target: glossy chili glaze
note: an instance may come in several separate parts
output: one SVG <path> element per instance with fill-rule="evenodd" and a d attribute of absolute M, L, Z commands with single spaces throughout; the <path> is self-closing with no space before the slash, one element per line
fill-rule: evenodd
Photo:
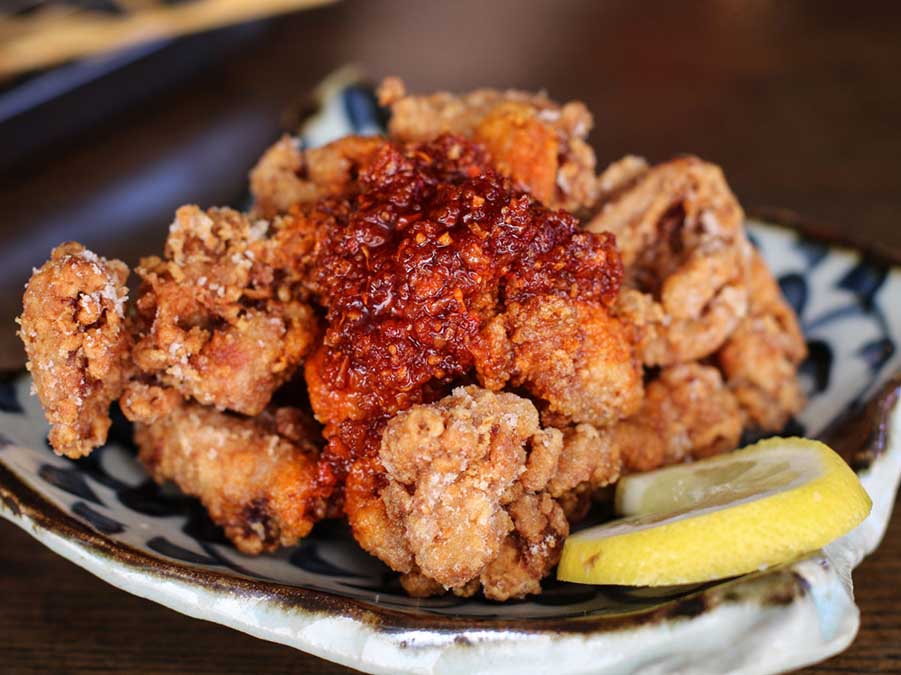
<path fill-rule="evenodd" d="M 511 302 L 521 302 L 535 295 L 557 295 L 607 304 L 615 298 L 623 273 L 612 235 L 584 233 L 569 213 L 547 209 L 492 170 L 479 146 L 448 134 L 428 144 L 403 146 L 386 142 L 369 164 L 360 170 L 353 193 L 340 198 L 328 198 L 295 217 L 307 220 L 301 228 L 316 234 L 310 282 L 319 303 L 325 308 L 327 326 L 321 346 L 307 363 L 306 376 L 313 407 L 329 438 L 323 480 L 340 481 L 353 459 L 374 450 L 384 418 L 419 402 L 435 400 L 471 371 L 482 325 Z"/>

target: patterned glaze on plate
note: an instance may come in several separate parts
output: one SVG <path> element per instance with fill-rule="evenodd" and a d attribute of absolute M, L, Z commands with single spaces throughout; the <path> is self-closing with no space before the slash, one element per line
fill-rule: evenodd
<path fill-rule="evenodd" d="M 544 671 L 551 663 L 556 673 L 772 673 L 814 662 L 844 649 L 855 636 L 859 619 L 851 591 L 850 570 L 879 543 L 890 516 L 901 468 L 901 413 L 896 406 L 901 380 L 891 377 L 901 361 L 896 349 L 901 332 L 901 267 L 777 224 L 752 221 L 749 229 L 801 319 L 811 352 L 801 371 L 811 402 L 788 431 L 823 437 L 845 455 L 859 473 L 874 502 L 873 512 L 859 528 L 824 550 L 792 564 L 735 579 L 698 586 L 658 589 L 584 586 L 547 581 L 544 593 L 528 600 L 501 604 L 475 598 L 408 599 L 392 572 L 356 547 L 344 524 L 323 523 L 297 547 L 264 557 L 245 557 L 230 546 L 196 501 L 153 484 L 135 459 L 128 422 L 117 415 L 108 446 L 77 462 L 55 456 L 46 444 L 47 425 L 25 375 L 9 375 L 0 386 L 0 513 L 54 550 L 116 586 L 172 608 L 373 673 L 516 673 Z M 369 91 L 353 86 L 334 89 L 306 137 L 322 141 L 354 129 L 375 130 L 377 119 Z"/>

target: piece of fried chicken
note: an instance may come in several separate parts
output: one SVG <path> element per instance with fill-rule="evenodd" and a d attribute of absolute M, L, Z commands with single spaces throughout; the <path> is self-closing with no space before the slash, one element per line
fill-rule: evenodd
<path fill-rule="evenodd" d="M 596 162 L 594 152 L 585 140 L 593 124 L 592 116 L 582 102 L 569 102 L 560 106 L 544 95 L 512 90 L 503 91 L 480 89 L 460 95 L 441 92 L 425 95 L 409 95 L 400 78 L 388 77 L 381 85 L 378 92 L 381 105 L 390 106 L 389 136 L 398 140 L 420 142 L 431 140 L 446 132 L 470 138 L 485 148 L 493 165 L 500 173 L 513 179 L 514 183 L 548 206 L 580 212 L 592 206 L 597 198 L 597 182 L 594 174 Z"/>
<path fill-rule="evenodd" d="M 328 425 L 389 415 L 442 392 L 440 386 L 469 373 L 481 360 L 488 364 L 478 372 L 490 387 L 499 388 L 515 369 L 515 378 L 556 410 L 578 422 L 624 416 L 634 409 L 637 389 L 640 397 L 640 368 L 631 350 L 628 332 L 606 313 L 618 287 L 619 263 L 610 236 L 579 232 L 577 221 L 567 214 L 548 210 L 508 184 L 490 168 L 478 147 L 458 137 L 444 136 L 428 144 L 384 144 L 370 166 L 360 169 L 358 197 L 327 201 L 298 216 L 298 228 L 320 233 L 313 265 L 317 301 L 326 308 L 327 327 L 321 349 L 308 361 L 305 373 L 316 418 Z M 511 347 L 485 326 L 504 313 L 515 343 L 520 341 L 518 327 L 529 324 L 531 345 L 516 345 L 523 359 L 568 323 L 564 348 L 569 350 L 569 377 L 556 383 L 540 377 L 537 363 L 505 368 L 493 362 L 508 360 Z M 608 367 L 621 382 L 623 391 L 591 404 L 589 394 L 608 387 Z M 575 321 L 590 315 L 594 330 L 576 330 Z M 593 390 L 592 378 L 604 381 Z"/>
<path fill-rule="evenodd" d="M 692 363 L 664 368 L 658 377 L 647 385 L 645 397 L 640 410 L 632 417 L 601 430 L 602 441 L 616 448 L 622 459 L 624 469 L 631 471 L 647 471 L 661 466 L 718 454 L 736 447 L 743 428 L 744 418 L 736 398 L 725 384 L 718 370 L 714 367 Z"/>
<path fill-rule="evenodd" d="M 635 352 L 633 328 L 598 305 L 551 296 L 508 304 L 504 312 L 493 318 L 483 329 L 475 363 L 480 382 L 489 389 L 498 390 L 505 386 L 524 387 L 544 402 L 542 413 L 545 422 L 560 426 L 576 423 L 587 423 L 602 427 L 635 413 L 642 402 L 643 390 L 641 368 Z"/>
<path fill-rule="evenodd" d="M 760 254 L 754 252 L 750 268 L 750 301 L 748 314 L 716 356 L 730 387 L 751 424 L 763 431 L 778 432 L 784 427 L 790 416 L 800 411 L 804 404 L 805 398 L 797 377 L 798 366 L 807 354 L 806 344 L 795 314 L 783 297 L 778 285 Z"/>
<path fill-rule="evenodd" d="M 142 280 L 136 299 L 136 333 L 132 356 L 139 371 L 199 402 L 253 416 L 265 409 L 274 391 L 290 378 L 314 344 L 319 328 L 312 308 L 294 288 L 281 285 L 285 275 L 267 263 L 273 242 L 267 237 L 269 222 L 255 221 L 229 208 L 204 211 L 195 206 L 181 206 L 170 229 L 163 257 L 144 258 L 136 271 Z"/>
<path fill-rule="evenodd" d="M 353 185 L 360 167 L 369 163 L 373 154 L 383 143 L 379 137 L 347 136 L 321 147 L 303 149 L 299 138 L 285 135 L 264 153 L 250 172 L 250 190 L 254 200 L 251 216 L 269 218 L 288 212 L 293 205 L 313 203 L 321 198 L 344 195 Z"/>
<path fill-rule="evenodd" d="M 606 231 L 615 234 L 625 269 L 624 291 L 617 302 L 617 314 L 639 328 L 639 353 L 646 366 L 663 366 L 684 363 L 709 356 L 722 346 L 748 312 L 748 282 L 751 248 L 744 230 L 744 214 L 718 167 L 693 157 L 684 157 L 652 167 L 633 157 L 627 157 L 608 168 L 598 180 L 603 189 L 596 216 L 585 226 L 590 231 Z"/>
<path fill-rule="evenodd" d="M 540 581 L 558 561 L 562 543 L 570 531 L 564 510 L 555 498 L 595 475 L 611 483 L 619 474 L 619 461 L 586 424 L 565 434 L 554 428 L 541 428 L 537 409 L 530 401 L 510 393 L 496 393 L 472 386 L 458 389 L 434 404 L 417 406 L 399 413 L 386 424 L 377 458 L 385 473 L 385 486 L 365 502 L 368 530 L 378 529 L 379 538 L 364 540 L 364 547 L 404 574 L 403 585 L 414 595 L 430 595 L 448 590 L 468 596 L 481 588 L 486 597 L 499 601 L 540 592 Z M 349 516 L 352 523 L 359 521 L 354 510 L 359 502 L 349 499 Z"/>
<path fill-rule="evenodd" d="M 132 370 L 130 355 L 131 340 L 125 316 L 127 267 L 120 261 L 101 258 L 77 243 L 69 242 L 55 248 L 50 260 L 34 272 L 25 289 L 19 334 L 25 346 L 34 389 L 51 426 L 49 441 L 56 452 L 72 458 L 84 456 L 105 442 L 110 424 L 109 406 L 121 393 Z"/>
<path fill-rule="evenodd" d="M 151 424 L 136 424 L 135 441 L 139 448 L 139 458 L 157 482 L 173 481 L 184 493 L 199 497 L 213 521 L 223 527 L 227 537 L 244 553 L 256 554 L 297 543 L 326 512 L 326 503 L 317 488 L 317 463 L 320 441 L 300 411 L 292 408 L 278 408 L 251 419 L 220 412 L 192 403 L 177 407 Z"/>

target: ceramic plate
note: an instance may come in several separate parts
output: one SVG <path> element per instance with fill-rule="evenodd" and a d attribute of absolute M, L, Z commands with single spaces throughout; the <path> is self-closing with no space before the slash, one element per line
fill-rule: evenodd
<path fill-rule="evenodd" d="M 898 342 L 901 332 L 901 265 L 850 245 L 831 243 L 781 216 L 748 221 L 750 232 L 801 319 L 811 355 L 801 368 L 810 403 L 786 432 L 822 437 L 843 453 L 858 473 L 874 501 L 873 512 L 860 527 L 822 551 L 778 568 L 701 586 L 643 589 L 585 586 L 547 581 L 544 593 L 528 600 L 501 604 L 475 598 L 408 599 L 390 570 L 358 549 L 343 524 L 323 523 L 299 546 L 271 555 L 248 558 L 233 549 L 195 501 L 153 484 L 135 459 L 128 423 L 117 414 L 107 446 L 78 462 L 54 456 L 46 442 L 47 427 L 26 375 L 7 375 L 0 385 L 0 513 L 57 552 L 114 585 L 174 609 L 372 673 L 521 673 L 553 670 L 557 673 L 774 673 L 815 662 L 844 649 L 855 636 L 860 618 L 852 595 L 851 570 L 878 545 L 887 524 L 901 472 L 901 422 Z M 377 131 L 379 118 L 368 89 L 343 85 L 328 91 L 323 110 L 304 131 L 305 142 L 318 143 L 354 130 Z"/>

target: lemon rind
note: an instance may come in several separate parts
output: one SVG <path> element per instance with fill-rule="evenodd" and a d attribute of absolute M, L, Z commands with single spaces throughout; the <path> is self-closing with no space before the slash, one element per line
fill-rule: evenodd
<path fill-rule="evenodd" d="M 652 586 L 701 582 L 743 574 L 788 561 L 819 548 L 847 533 L 865 519 L 873 503 L 849 466 L 827 446 L 814 440 L 773 438 L 751 445 L 742 452 L 765 452 L 768 447 L 790 444 L 816 452 L 824 467 L 821 475 L 800 486 L 698 515 L 690 515 L 652 527 L 594 540 L 587 531 L 566 539 L 557 575 L 562 580 L 583 583 Z"/>

